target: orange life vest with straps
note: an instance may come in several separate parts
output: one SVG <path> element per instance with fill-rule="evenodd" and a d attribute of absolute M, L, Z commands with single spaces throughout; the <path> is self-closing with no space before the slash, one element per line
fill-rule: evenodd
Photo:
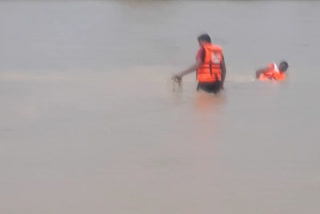
<path fill-rule="evenodd" d="M 197 80 L 200 82 L 212 82 L 221 81 L 221 64 L 223 60 L 223 55 L 222 48 L 219 46 L 208 43 L 203 46 L 204 52 L 204 57 L 203 62 L 200 66 L 197 71 Z"/>
<path fill-rule="evenodd" d="M 286 74 L 283 72 L 279 71 L 279 70 L 276 64 L 272 63 L 270 65 L 269 63 L 268 69 L 263 73 L 259 76 L 259 80 L 285 80 L 286 78 Z"/>

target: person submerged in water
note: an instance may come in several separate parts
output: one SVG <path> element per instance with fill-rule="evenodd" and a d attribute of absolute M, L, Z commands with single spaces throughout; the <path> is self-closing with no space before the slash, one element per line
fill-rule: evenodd
<path fill-rule="evenodd" d="M 279 80 L 277 81 L 285 80 L 286 78 L 286 73 L 288 69 L 289 66 L 287 62 L 286 61 L 282 61 L 279 65 L 277 65 L 274 63 L 269 64 L 269 66 L 265 68 L 257 70 L 256 73 L 256 78 L 259 80 Z"/>
<path fill-rule="evenodd" d="M 180 84 L 183 76 L 193 72 L 197 70 L 197 78 L 198 82 L 197 91 L 201 90 L 208 93 L 212 93 L 217 94 L 220 90 L 224 88 L 224 82 L 226 74 L 226 69 L 225 62 L 222 49 L 220 46 L 212 44 L 210 36 L 207 34 L 203 34 L 198 37 L 199 47 L 200 45 L 196 58 L 196 63 L 189 68 L 173 76 L 172 79 Z"/>

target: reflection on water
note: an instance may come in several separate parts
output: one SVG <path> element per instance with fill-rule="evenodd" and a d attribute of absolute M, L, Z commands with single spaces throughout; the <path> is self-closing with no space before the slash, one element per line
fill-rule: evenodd
<path fill-rule="evenodd" d="M 220 93 L 216 95 L 212 94 L 208 94 L 204 92 L 201 92 L 197 93 L 195 100 L 196 101 L 195 108 L 197 112 L 204 113 L 209 112 L 213 114 L 215 114 L 214 112 L 221 108 L 220 106 L 224 104 L 226 101 L 226 94 L 223 92 Z"/>

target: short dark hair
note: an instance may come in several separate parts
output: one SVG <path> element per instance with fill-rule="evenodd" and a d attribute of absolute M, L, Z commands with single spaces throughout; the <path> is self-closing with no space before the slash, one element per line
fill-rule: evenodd
<path fill-rule="evenodd" d="M 283 64 L 287 69 L 289 66 L 288 64 L 287 61 L 283 61 L 279 64 Z"/>
<path fill-rule="evenodd" d="M 207 34 L 203 34 L 199 36 L 198 35 L 198 39 L 199 43 L 201 41 L 203 41 L 211 43 L 211 39 L 209 35 Z"/>

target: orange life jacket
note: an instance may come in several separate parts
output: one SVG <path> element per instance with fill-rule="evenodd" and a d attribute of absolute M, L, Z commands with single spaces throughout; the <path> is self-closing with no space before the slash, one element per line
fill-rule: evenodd
<path fill-rule="evenodd" d="M 281 81 L 286 79 L 286 74 L 283 72 L 277 72 L 273 74 L 274 79 L 277 80 Z"/>
<path fill-rule="evenodd" d="M 221 81 L 221 64 L 223 59 L 223 55 L 222 48 L 219 46 L 208 43 L 203 47 L 205 52 L 204 60 L 201 66 L 198 68 L 197 73 L 197 80 L 200 82 L 212 82 Z"/>
<path fill-rule="evenodd" d="M 280 72 L 276 64 L 272 63 L 270 64 L 269 64 L 268 68 L 264 73 L 260 74 L 259 79 L 260 80 L 280 80 L 278 81 L 285 80 L 286 78 L 286 76 L 285 72 Z"/>

